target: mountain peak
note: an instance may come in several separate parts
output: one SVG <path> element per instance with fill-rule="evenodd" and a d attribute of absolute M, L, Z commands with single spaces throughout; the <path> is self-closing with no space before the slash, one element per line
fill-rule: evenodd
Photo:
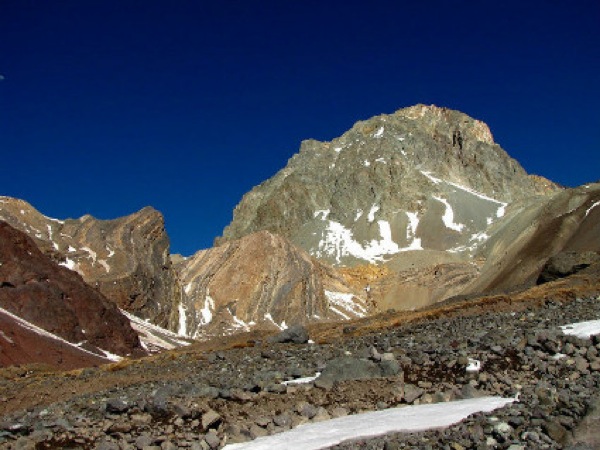
<path fill-rule="evenodd" d="M 508 203 L 534 195 L 544 194 L 558 189 L 555 184 L 542 178 L 533 178 L 495 142 L 487 125 L 461 112 L 435 106 L 417 105 L 357 122 L 349 131 L 329 142 L 303 141 L 299 152 L 273 177 L 246 194 L 234 212 L 234 219 L 216 242 L 220 243 L 262 230 L 268 230 L 286 237 L 313 255 L 336 264 L 353 264 L 357 262 L 382 262 L 392 255 L 402 251 L 425 248 L 436 250 L 473 248 L 473 236 L 481 236 Z"/>

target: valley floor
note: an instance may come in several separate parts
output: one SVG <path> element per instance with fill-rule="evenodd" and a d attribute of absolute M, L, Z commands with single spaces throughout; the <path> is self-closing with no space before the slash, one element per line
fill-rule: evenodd
<path fill-rule="evenodd" d="M 344 325 L 310 329 L 315 344 L 270 344 L 258 333 L 218 342 L 199 344 L 153 357 L 65 373 L 52 373 L 32 368 L 3 369 L 0 373 L 0 448 L 13 449 L 42 448 L 117 449 L 211 449 L 279 433 L 303 424 L 324 423 L 333 418 L 410 405 L 447 404 L 454 400 L 494 396 L 519 399 L 489 413 L 476 413 L 460 423 L 444 429 L 361 438 L 333 446 L 337 449 L 447 448 L 452 449 L 596 448 L 600 426 L 594 420 L 594 407 L 600 406 L 600 337 L 584 338 L 566 334 L 560 327 L 575 322 L 600 319 L 600 302 L 597 273 L 592 279 L 580 278 L 568 286 L 563 282 L 524 294 L 452 303 L 428 312 L 387 316 Z M 361 373 L 362 379 L 333 382 L 311 378 L 328 369 L 337 358 L 354 358 L 385 369 L 383 378 Z"/>

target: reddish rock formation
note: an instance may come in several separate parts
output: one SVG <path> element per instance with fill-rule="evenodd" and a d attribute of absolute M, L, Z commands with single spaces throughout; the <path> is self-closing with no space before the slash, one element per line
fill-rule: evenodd
<path fill-rule="evenodd" d="M 96 347 L 118 355 L 143 354 L 138 337 L 131 327 L 129 322 L 119 311 L 117 307 L 99 292 L 87 285 L 78 274 L 53 262 L 41 253 L 31 238 L 4 222 L 0 222 L 0 307 L 72 343 L 83 343 L 81 347 L 92 350 Z"/>

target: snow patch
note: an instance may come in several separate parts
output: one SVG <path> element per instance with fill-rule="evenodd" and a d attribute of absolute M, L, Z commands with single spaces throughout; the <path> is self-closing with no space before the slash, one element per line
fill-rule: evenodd
<path fill-rule="evenodd" d="M 187 322 L 186 309 L 184 306 L 182 301 L 180 301 L 178 307 L 179 322 L 178 333 L 176 333 L 180 336 L 187 337 Z"/>
<path fill-rule="evenodd" d="M 365 160 L 363 163 L 365 167 L 368 167 L 372 164 L 367 160 Z"/>
<path fill-rule="evenodd" d="M 215 308 L 215 304 L 213 299 L 210 295 L 208 288 L 207 293 L 205 299 L 204 306 L 200 312 L 201 315 L 200 324 L 203 325 L 209 324 L 213 318 L 213 312 Z"/>
<path fill-rule="evenodd" d="M 191 282 L 187 284 L 186 284 L 184 288 L 184 290 L 185 294 L 189 295 L 192 289 L 193 285 L 193 283 Z"/>
<path fill-rule="evenodd" d="M 345 293 L 325 290 L 324 292 L 331 305 L 332 304 L 338 307 L 343 309 L 349 313 L 357 317 L 365 317 L 367 312 L 365 308 L 359 303 L 353 300 L 355 296 L 351 293 Z"/>
<path fill-rule="evenodd" d="M 108 274 L 110 271 L 110 265 L 106 262 L 108 261 L 102 260 L 98 260 L 98 262 L 106 271 Z"/>
<path fill-rule="evenodd" d="M 60 262 L 59 265 L 66 267 L 71 270 L 76 272 L 82 274 L 82 273 L 79 268 L 79 265 L 74 261 L 67 257 L 64 262 Z"/>
<path fill-rule="evenodd" d="M 379 211 L 380 207 L 379 206 L 374 204 L 368 214 L 368 220 L 369 222 L 373 222 L 375 218 L 375 214 Z"/>
<path fill-rule="evenodd" d="M 342 151 L 343 148 L 341 147 L 336 147 L 335 146 L 334 151 L 338 153 Z"/>
<path fill-rule="evenodd" d="M 440 197 L 433 196 L 434 199 L 444 204 L 445 206 L 445 212 L 442 219 L 446 227 L 455 231 L 460 232 L 464 229 L 464 224 L 459 224 L 454 222 L 454 213 L 451 206 L 448 201 Z"/>
<path fill-rule="evenodd" d="M 373 137 L 376 138 L 381 138 L 383 136 L 384 132 L 384 127 L 382 126 L 374 133 Z"/>
<path fill-rule="evenodd" d="M 472 414 L 479 412 L 487 413 L 516 401 L 516 398 L 506 398 L 489 396 L 478 398 L 423 405 L 414 405 L 347 416 L 315 423 L 305 424 L 288 431 L 269 436 L 261 437 L 250 442 L 225 445 L 224 450 L 270 450 L 275 449 L 314 450 L 327 448 L 348 440 L 378 436 L 395 432 L 413 433 L 430 429 L 444 428 L 460 422 Z"/>
<path fill-rule="evenodd" d="M 80 249 L 83 250 L 87 252 L 90 256 L 92 259 L 92 265 L 96 263 L 97 256 L 96 252 L 89 248 L 90 247 L 85 246 Z"/>
<path fill-rule="evenodd" d="M 466 368 L 467 373 L 468 372 L 476 372 L 480 371 L 481 367 L 481 361 L 475 359 L 469 358 L 468 359 L 468 364 Z"/>
<path fill-rule="evenodd" d="M 572 335 L 582 339 L 587 339 L 594 335 L 600 334 L 600 320 L 593 320 L 591 321 L 587 321 L 569 324 L 567 325 L 561 326 L 562 332 L 566 335 Z"/>
<path fill-rule="evenodd" d="M 359 219 L 362 215 L 363 214 L 363 210 L 360 209 L 356 211 L 355 222 L 359 220 Z"/>
<path fill-rule="evenodd" d="M 384 164 L 388 164 L 387 163 L 385 159 L 381 157 L 382 158 L 378 158 L 374 161 L 379 162 Z"/>
<path fill-rule="evenodd" d="M 190 343 L 182 340 L 180 335 L 169 330 L 160 327 L 142 319 L 124 310 L 119 311 L 129 320 L 132 327 L 136 333 L 138 333 L 142 346 L 147 350 L 159 349 L 170 350 L 178 347 L 190 345 Z"/>
<path fill-rule="evenodd" d="M 314 212 L 313 216 L 314 218 L 318 218 L 318 216 L 321 216 L 321 220 L 326 220 L 329 214 L 330 214 L 330 210 L 328 209 L 324 210 L 318 210 Z"/>
<path fill-rule="evenodd" d="M 321 374 L 320 372 L 317 372 L 314 376 L 310 377 L 306 377 L 294 379 L 293 380 L 283 381 L 281 384 L 287 385 L 304 384 L 310 383 L 316 380 Z"/>
<path fill-rule="evenodd" d="M 281 330 L 287 329 L 287 326 L 284 320 L 281 324 L 277 324 L 270 313 L 266 313 L 264 316 L 264 319 L 269 321 L 272 322 L 275 326 Z"/>

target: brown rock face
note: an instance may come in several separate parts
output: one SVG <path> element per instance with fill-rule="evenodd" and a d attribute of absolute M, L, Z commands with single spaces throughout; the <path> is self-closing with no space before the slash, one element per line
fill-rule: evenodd
<path fill-rule="evenodd" d="M 96 347 L 120 355 L 143 354 L 137 335 L 131 327 L 128 320 L 120 313 L 115 304 L 106 299 L 101 293 L 87 285 L 81 277 L 72 271 L 58 265 L 42 254 L 33 241 L 25 234 L 13 228 L 4 222 L 0 222 L 0 307 L 72 343 L 83 343 L 90 348 Z"/>
<path fill-rule="evenodd" d="M 42 251 L 60 264 L 80 274 L 87 283 L 98 289 L 121 308 L 163 327 L 172 326 L 177 317 L 171 318 L 173 299 L 180 299 L 179 289 L 169 256 L 169 240 L 165 230 L 163 216 L 151 207 L 145 208 L 134 214 L 113 220 L 99 220 L 87 215 L 80 218 L 62 221 L 46 217 L 22 200 L 5 197 L 0 197 L 0 218 L 30 236 Z"/>
<path fill-rule="evenodd" d="M 181 312 L 180 333 L 198 337 L 205 337 L 248 330 L 254 327 L 272 328 L 318 321 L 359 317 L 367 313 L 364 296 L 359 295 L 331 269 L 315 260 L 284 238 L 267 232 L 260 232 L 209 250 L 201 251 L 177 266 L 184 288 L 184 308 Z"/>

